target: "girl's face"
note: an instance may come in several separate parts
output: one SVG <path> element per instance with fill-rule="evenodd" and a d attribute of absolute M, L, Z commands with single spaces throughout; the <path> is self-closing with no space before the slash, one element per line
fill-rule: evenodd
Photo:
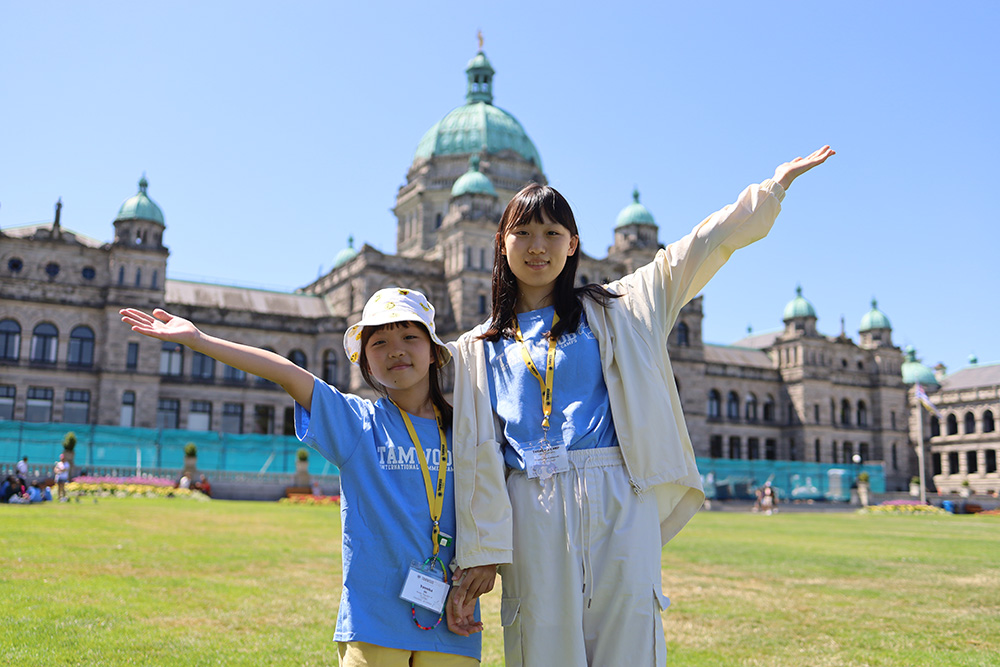
<path fill-rule="evenodd" d="M 518 287 L 521 292 L 533 290 L 551 290 L 564 267 L 568 258 L 576 252 L 579 239 L 565 227 L 551 220 L 543 211 L 540 218 L 535 218 L 527 224 L 511 227 L 502 238 L 497 238 L 498 243 L 502 241 L 501 255 L 506 256 L 508 264 L 518 283 Z"/>
<path fill-rule="evenodd" d="M 394 390 L 408 390 L 424 385 L 429 389 L 429 367 L 436 362 L 432 349 L 433 344 L 424 328 L 417 324 L 404 321 L 394 325 L 384 326 L 372 334 L 365 345 L 365 361 L 373 378 L 385 387 L 391 397 Z"/>

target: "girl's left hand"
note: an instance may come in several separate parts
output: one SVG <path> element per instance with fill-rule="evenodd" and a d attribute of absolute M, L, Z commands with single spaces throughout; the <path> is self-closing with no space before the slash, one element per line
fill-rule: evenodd
<path fill-rule="evenodd" d="M 475 600 L 469 605 L 462 605 L 457 588 L 452 588 L 446 603 L 446 620 L 449 631 L 459 635 L 467 637 L 473 634 L 483 631 L 483 623 L 475 620 L 474 616 L 475 608 Z"/>
<path fill-rule="evenodd" d="M 773 179 L 786 190 L 790 187 L 791 183 L 799 176 L 824 162 L 831 156 L 836 154 L 828 144 L 804 158 L 798 157 L 789 162 L 783 163 L 776 168 Z"/>

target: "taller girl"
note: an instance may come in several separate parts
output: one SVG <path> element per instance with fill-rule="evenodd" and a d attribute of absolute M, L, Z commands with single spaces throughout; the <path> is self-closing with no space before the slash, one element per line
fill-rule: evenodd
<path fill-rule="evenodd" d="M 767 235 L 791 181 L 835 154 L 828 146 L 778 167 L 773 178 L 745 189 L 734 203 L 702 221 L 688 236 L 659 251 L 651 263 L 610 285 L 575 287 L 579 240 L 573 213 L 565 199 L 551 187 L 530 184 L 507 205 L 497 230 L 491 320 L 458 341 L 454 431 L 458 561 L 466 572 L 453 601 L 461 625 L 464 606 L 492 584 L 493 565 L 500 564 L 503 583 L 502 610 L 507 665 L 664 665 L 666 651 L 660 613 L 670 603 L 661 592 L 660 550 L 697 512 L 704 497 L 667 350 L 667 338 L 682 307 L 700 291 L 734 251 Z"/>

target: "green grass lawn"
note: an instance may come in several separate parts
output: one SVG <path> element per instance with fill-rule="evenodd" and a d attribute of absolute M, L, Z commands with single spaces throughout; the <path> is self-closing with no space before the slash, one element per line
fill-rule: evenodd
<path fill-rule="evenodd" d="M 216 501 L 205 503 L 174 499 L 108 499 L 98 502 L 0 507 L 0 665 L 221 665 L 335 665 L 332 639 L 340 590 L 340 516 L 335 508 Z M 780 514 L 773 516 L 702 512 L 663 552 L 663 589 L 673 601 L 663 620 L 673 665 L 1000 665 L 1000 518 L 969 516 L 863 516 L 851 514 Z M 502 665 L 502 635 L 498 622 L 499 592 L 484 597 L 484 665 Z"/>

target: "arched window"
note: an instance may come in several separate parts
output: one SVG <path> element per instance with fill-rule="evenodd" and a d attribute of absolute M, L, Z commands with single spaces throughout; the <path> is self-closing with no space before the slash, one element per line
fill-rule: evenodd
<path fill-rule="evenodd" d="M 708 398 L 707 413 L 709 419 L 717 419 L 720 417 L 721 403 L 720 393 L 714 389 L 709 392 Z"/>
<path fill-rule="evenodd" d="M 964 433 L 969 434 L 975 433 L 975 418 L 974 414 L 970 411 L 965 414 L 964 419 Z"/>
<path fill-rule="evenodd" d="M 30 354 L 30 361 L 34 363 L 53 364 L 56 362 L 57 345 L 58 337 L 58 329 L 53 325 L 49 323 L 43 323 L 36 326 L 33 333 Z"/>
<path fill-rule="evenodd" d="M 677 346 L 689 346 L 689 327 L 683 322 L 679 322 L 677 326 Z"/>
<path fill-rule="evenodd" d="M 836 404 L 835 399 L 831 398 L 830 401 L 830 406 L 831 424 L 836 424 Z"/>
<path fill-rule="evenodd" d="M 729 391 L 727 398 L 727 418 L 733 420 L 738 420 L 740 416 L 740 412 L 739 399 L 737 393 L 733 391 Z"/>
<path fill-rule="evenodd" d="M 124 266 L 119 268 L 118 279 L 118 285 L 122 285 L 124 284 L 125 276 L 125 270 Z"/>
<path fill-rule="evenodd" d="M 94 345 L 95 336 L 93 332 L 89 327 L 80 325 L 71 331 L 67 358 L 67 364 L 72 366 L 83 367 L 93 367 Z"/>
<path fill-rule="evenodd" d="M 867 409 L 866 405 L 864 401 L 858 401 L 857 408 L 857 426 L 863 427 L 867 426 Z"/>
<path fill-rule="evenodd" d="M 773 396 L 768 395 L 763 406 L 763 421 L 768 422 L 774 422 L 776 417 L 775 412 L 775 402 Z"/>
<path fill-rule="evenodd" d="M 983 415 L 983 424 L 982 429 L 984 433 L 992 432 L 995 430 L 995 426 L 994 417 L 992 411 L 986 410 Z"/>
<path fill-rule="evenodd" d="M 141 287 L 141 283 L 142 273 L 141 268 L 137 268 L 136 270 L 135 277 L 135 287 Z"/>
<path fill-rule="evenodd" d="M 953 414 L 949 414 L 946 421 L 947 425 L 947 435 L 954 435 L 958 433 L 957 417 Z"/>
<path fill-rule="evenodd" d="M 745 416 L 747 421 L 755 422 L 758 418 L 758 412 L 757 397 L 752 393 L 748 393 L 745 399 Z"/>
<path fill-rule="evenodd" d="M 330 349 L 323 352 L 323 380 L 328 384 L 335 386 L 337 382 L 337 359 L 335 351 Z"/>
<path fill-rule="evenodd" d="M 0 321 L 0 360 L 7 361 L 19 361 L 19 353 L 21 329 L 20 325 L 14 320 L 10 319 Z"/>
<path fill-rule="evenodd" d="M 307 368 L 307 359 L 305 354 L 301 350 L 295 349 L 290 352 L 288 358 L 296 365 L 303 369 Z"/>
<path fill-rule="evenodd" d="M 848 426 L 851 424 L 851 404 L 849 400 L 843 399 L 841 403 L 841 424 Z"/>
<path fill-rule="evenodd" d="M 158 271 L 154 269 L 152 273 L 151 284 L 152 289 L 158 289 Z"/>
<path fill-rule="evenodd" d="M 940 435 L 940 419 L 936 416 L 931 416 L 930 423 L 930 433 L 931 437 L 935 437 Z"/>

